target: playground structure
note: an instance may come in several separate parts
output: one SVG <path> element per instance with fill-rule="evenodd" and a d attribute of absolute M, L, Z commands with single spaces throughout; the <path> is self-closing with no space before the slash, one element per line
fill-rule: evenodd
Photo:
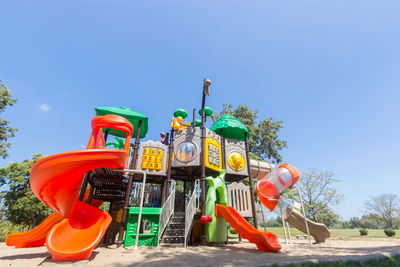
<path fill-rule="evenodd" d="M 281 190 L 295 186 L 300 174 L 296 168 L 285 163 L 277 167 L 267 162 L 250 159 L 248 142 L 249 132 L 242 122 L 229 115 L 223 115 L 209 129 L 205 127 L 206 118 L 212 115 L 212 110 L 205 106 L 206 95 L 209 95 L 211 81 L 206 79 L 203 86 L 202 105 L 199 113 L 201 120 L 196 119 L 196 109 L 191 122 L 183 122 L 189 116 L 183 108 L 175 110 L 169 133 L 161 133 L 162 141 L 141 141 L 148 132 L 148 117 L 131 109 L 124 108 L 98 107 L 92 122 L 92 130 L 87 149 L 56 154 L 39 160 L 31 169 L 31 187 L 36 196 L 55 211 L 41 224 L 29 232 L 12 234 L 7 237 L 6 244 L 10 246 L 23 247 L 46 245 L 54 260 L 73 260 L 88 259 L 98 243 L 131 246 L 156 246 L 162 243 L 188 244 L 197 242 L 201 244 L 227 242 L 227 222 L 241 235 L 263 251 L 277 251 L 282 248 L 275 234 L 258 230 L 253 179 L 259 179 L 256 190 L 260 201 L 271 211 L 279 215 L 286 222 L 313 237 L 318 243 L 330 236 L 326 226 L 305 219 L 303 206 L 280 196 Z M 97 208 L 104 202 L 110 203 L 108 212 Z M 108 136 L 114 136 L 117 143 L 107 143 Z M 249 177 L 249 186 L 237 182 Z M 177 180 L 183 188 L 183 192 L 177 191 Z M 253 226 L 244 218 L 252 217 Z M 136 140 L 131 144 L 132 136 Z"/>

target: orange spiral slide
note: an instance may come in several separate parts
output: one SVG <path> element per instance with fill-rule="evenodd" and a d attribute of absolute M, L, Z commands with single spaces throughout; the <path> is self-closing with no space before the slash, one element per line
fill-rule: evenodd
<path fill-rule="evenodd" d="M 248 223 L 233 207 L 227 206 L 226 207 L 216 203 L 215 216 L 222 216 L 243 238 L 247 239 L 252 243 L 256 244 L 258 250 L 263 251 L 273 252 L 278 251 L 282 248 L 277 237 L 274 233 L 261 231 L 255 228 Z"/>
<path fill-rule="evenodd" d="M 16 248 L 35 247 L 44 245 L 46 240 L 47 235 L 54 225 L 58 223 L 63 220 L 63 216 L 56 212 L 54 212 L 49 216 L 39 225 L 30 231 L 17 233 L 13 233 L 7 236 L 5 242 L 7 246 L 13 246 Z M 92 200 L 91 205 L 95 207 L 99 207 L 103 202 L 98 200 Z M 90 189 L 87 189 L 83 201 L 85 202 L 88 200 Z"/>
<path fill-rule="evenodd" d="M 47 233 L 46 240 L 46 246 L 51 253 L 53 260 L 81 260 L 89 258 L 94 248 L 100 241 L 111 221 L 110 214 L 95 207 L 99 202 L 94 202 L 93 206 L 78 200 L 78 194 L 85 173 L 96 168 L 125 168 L 127 164 L 129 149 L 133 128 L 127 120 L 119 116 L 113 115 L 95 116 L 92 121 L 92 134 L 86 150 L 81 150 L 61 153 L 46 157 L 40 160 L 33 165 L 30 172 L 30 181 L 32 190 L 39 199 L 57 212 L 49 216 L 41 225 L 27 233 L 15 234 L 9 238 L 7 244 L 18 246 L 30 246 L 43 244 L 44 238 L 44 233 Z M 102 128 L 112 128 L 124 131 L 127 135 L 124 150 L 110 149 L 104 149 L 104 140 L 102 132 Z"/>

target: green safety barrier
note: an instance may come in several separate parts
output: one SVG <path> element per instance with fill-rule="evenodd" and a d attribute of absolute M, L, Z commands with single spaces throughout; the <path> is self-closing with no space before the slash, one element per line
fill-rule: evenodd
<path fill-rule="evenodd" d="M 159 221 L 161 212 L 161 208 L 157 208 L 143 207 L 142 210 L 141 220 L 142 230 L 144 226 L 142 222 L 146 220 L 151 222 L 151 228 L 149 233 L 139 233 L 138 246 L 158 246 L 158 239 Z M 135 241 L 137 229 L 138 217 L 139 211 L 139 207 L 131 207 L 129 210 L 127 226 L 126 234 L 125 238 L 124 247 L 135 246 Z"/>

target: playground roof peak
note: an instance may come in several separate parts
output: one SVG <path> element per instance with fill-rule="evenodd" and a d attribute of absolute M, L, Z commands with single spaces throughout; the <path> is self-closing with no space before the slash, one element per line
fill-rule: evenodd
<path fill-rule="evenodd" d="M 210 129 L 220 135 L 220 130 L 223 130 L 223 136 L 224 138 L 235 139 L 243 141 L 245 140 L 245 135 L 246 133 L 248 137 L 249 136 L 249 132 L 248 130 L 242 122 L 238 119 L 228 114 L 224 114 L 212 125 Z"/>
<path fill-rule="evenodd" d="M 123 107 L 95 107 L 96 115 L 102 115 L 111 114 L 118 115 L 125 118 L 133 125 L 134 129 L 133 135 L 131 136 L 135 137 L 137 133 L 138 126 L 138 122 L 142 120 L 141 128 L 140 137 L 143 138 L 145 137 L 148 131 L 148 116 L 145 115 L 132 109 Z M 105 130 L 109 130 L 109 134 L 120 137 L 125 137 L 125 133 L 121 131 L 113 129 L 103 129 Z"/>

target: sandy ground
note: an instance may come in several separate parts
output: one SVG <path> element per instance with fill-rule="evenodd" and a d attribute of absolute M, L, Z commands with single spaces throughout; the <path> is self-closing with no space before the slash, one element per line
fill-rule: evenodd
<path fill-rule="evenodd" d="M 202 247 L 189 247 L 186 249 L 179 247 L 163 247 L 151 248 L 143 247 L 136 251 L 131 248 L 107 248 L 101 247 L 96 249 L 89 261 L 56 263 L 51 261 L 51 256 L 45 247 L 17 249 L 5 246 L 5 243 L 0 243 L 0 266 L 21 266 L 25 267 L 32 266 L 54 266 L 58 267 L 65 266 L 176 266 L 267 266 L 276 263 L 284 264 L 298 262 L 313 259 L 322 259 L 326 260 L 345 259 L 351 257 L 363 257 L 383 253 L 400 253 L 400 239 L 374 239 L 348 238 L 346 239 L 330 239 L 325 243 L 315 244 L 310 248 L 306 240 L 293 240 L 293 244 L 285 245 L 281 239 L 282 249 L 279 253 L 273 253 L 261 252 L 256 249 L 255 245 L 245 241 L 220 247 L 214 247 L 210 246 Z"/>

